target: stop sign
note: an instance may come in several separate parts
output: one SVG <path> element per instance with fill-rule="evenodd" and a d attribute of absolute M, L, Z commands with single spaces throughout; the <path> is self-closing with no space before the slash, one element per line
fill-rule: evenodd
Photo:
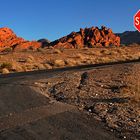
<path fill-rule="evenodd" d="M 134 16 L 134 26 L 140 33 L 140 9 Z"/>

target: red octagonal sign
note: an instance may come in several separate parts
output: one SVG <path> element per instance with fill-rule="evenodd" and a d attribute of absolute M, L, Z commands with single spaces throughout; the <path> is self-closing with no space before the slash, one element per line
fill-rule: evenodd
<path fill-rule="evenodd" d="M 134 26 L 140 33 L 140 9 L 134 16 Z"/>

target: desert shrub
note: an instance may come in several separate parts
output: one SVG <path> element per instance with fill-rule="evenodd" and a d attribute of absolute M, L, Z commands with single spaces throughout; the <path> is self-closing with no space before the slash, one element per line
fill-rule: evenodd
<path fill-rule="evenodd" d="M 34 65 L 37 69 L 41 70 L 45 69 L 45 66 L 42 64 L 38 63 Z"/>
<path fill-rule="evenodd" d="M 8 62 L 5 62 L 0 65 L 0 69 L 5 69 L 3 68 L 12 69 L 12 64 Z"/>
<path fill-rule="evenodd" d="M 43 48 L 37 48 L 37 51 L 40 52 L 44 52 L 46 50 Z"/>
<path fill-rule="evenodd" d="M 6 48 L 1 52 L 7 52 L 8 53 L 13 51 L 13 49 L 9 47 L 10 48 Z"/>
<path fill-rule="evenodd" d="M 3 68 L 1 71 L 2 74 L 6 74 L 10 73 L 8 69 L 7 68 Z"/>
<path fill-rule="evenodd" d="M 53 64 L 54 64 L 54 66 L 60 67 L 65 65 L 65 61 L 60 59 L 56 59 L 58 60 L 55 60 Z"/>
<path fill-rule="evenodd" d="M 71 66 L 72 66 L 76 65 L 76 61 L 73 59 L 66 59 L 65 61 L 66 65 Z"/>
<path fill-rule="evenodd" d="M 95 62 L 98 63 L 107 63 L 115 61 L 114 60 L 108 57 L 106 57 L 98 58 L 100 57 L 96 58 Z"/>
<path fill-rule="evenodd" d="M 106 49 L 99 51 L 103 54 L 107 55 L 111 55 L 111 51 Z"/>
<path fill-rule="evenodd" d="M 59 49 L 54 49 L 53 53 L 57 54 L 61 54 L 63 52 Z"/>
<path fill-rule="evenodd" d="M 83 54 L 79 53 L 77 55 L 76 53 L 76 58 L 83 59 L 85 59 L 85 56 Z"/>
<path fill-rule="evenodd" d="M 20 64 L 16 62 L 12 62 L 12 67 L 11 71 L 14 72 L 19 72 L 23 71 L 23 70 Z"/>
<path fill-rule="evenodd" d="M 44 65 L 46 69 L 52 69 L 52 66 L 51 65 L 46 63 L 45 65 L 44 63 Z"/>
<path fill-rule="evenodd" d="M 31 55 L 27 57 L 29 58 L 26 59 L 26 62 L 31 63 L 35 61 L 34 57 Z"/>

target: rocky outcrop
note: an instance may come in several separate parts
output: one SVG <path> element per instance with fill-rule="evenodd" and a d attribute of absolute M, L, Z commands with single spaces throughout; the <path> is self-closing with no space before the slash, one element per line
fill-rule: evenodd
<path fill-rule="evenodd" d="M 6 27 L 2 28 L 0 28 L 0 51 L 7 50 L 5 49 L 9 48 L 13 50 L 21 50 L 31 48 L 31 49 L 35 49 L 41 47 L 51 46 L 55 48 L 63 47 L 64 48 L 79 48 L 88 47 L 92 47 L 99 46 L 97 47 L 108 46 L 119 46 L 120 44 L 120 39 L 117 35 L 113 34 L 112 30 L 110 29 L 105 28 L 107 27 L 102 26 L 101 30 L 97 27 L 88 28 L 82 29 L 81 28 L 79 32 L 73 32 L 67 36 L 61 38 L 53 42 L 51 42 L 46 39 L 41 39 L 37 41 L 27 41 L 20 37 L 17 37 L 15 33 L 10 29 Z"/>
<path fill-rule="evenodd" d="M 93 47 L 97 46 L 100 47 L 107 46 L 105 47 L 112 46 L 119 46 L 120 44 L 120 37 L 119 37 L 113 33 L 111 29 L 105 28 L 107 27 L 102 26 L 100 30 L 98 27 L 95 27 L 82 29 L 81 28 L 79 32 L 73 32 L 67 36 L 61 38 L 55 41 L 50 43 L 50 45 L 57 48 L 61 47 L 68 48 L 78 48 L 89 47 Z"/>
<path fill-rule="evenodd" d="M 19 49 L 26 49 L 32 46 L 33 48 L 37 48 L 41 46 L 41 43 L 34 41 L 27 41 L 20 37 L 17 37 L 15 33 L 10 29 L 6 27 L 2 28 L 0 28 L 0 51 L 2 51 L 6 49 L 6 48 Z"/>

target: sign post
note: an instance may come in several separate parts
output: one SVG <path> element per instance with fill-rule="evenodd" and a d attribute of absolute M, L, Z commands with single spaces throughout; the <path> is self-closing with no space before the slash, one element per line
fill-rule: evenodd
<path fill-rule="evenodd" d="M 134 16 L 134 26 L 136 29 L 137 30 L 140 32 L 140 9 Z"/>

